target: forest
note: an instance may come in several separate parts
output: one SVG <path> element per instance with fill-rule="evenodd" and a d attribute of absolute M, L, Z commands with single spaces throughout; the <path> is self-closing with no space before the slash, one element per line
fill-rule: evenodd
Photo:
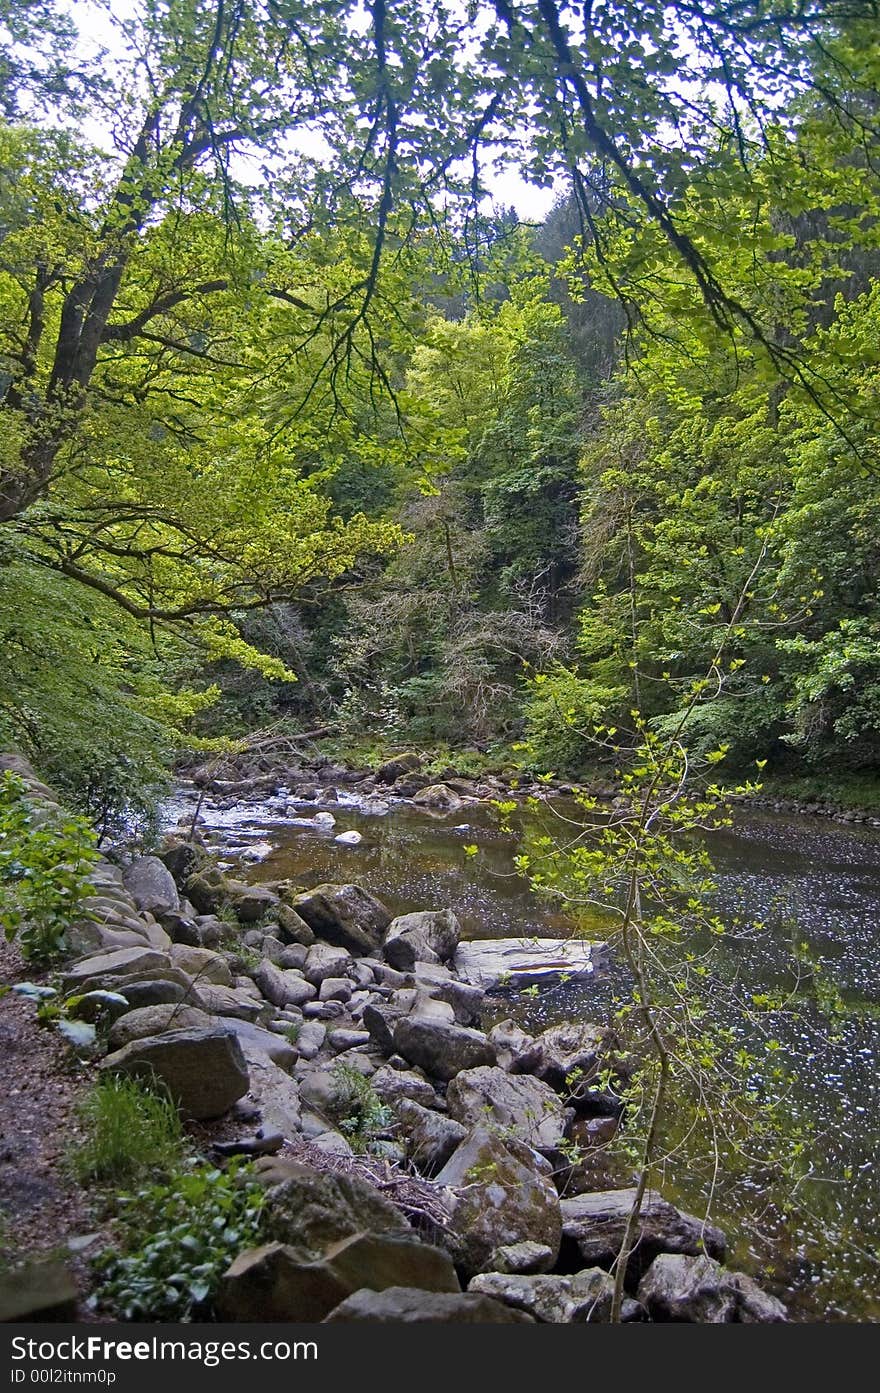
<path fill-rule="evenodd" d="M 582 930 L 596 912 L 630 976 L 616 1025 L 645 1061 L 633 1076 L 602 1075 L 632 1123 L 624 1153 L 636 1189 L 612 1271 L 611 1319 L 623 1319 L 649 1189 L 682 1142 L 684 1096 L 700 1129 L 723 1116 L 692 1169 L 703 1177 L 750 1151 L 797 1191 L 814 1173 L 798 1110 L 755 1082 L 755 1049 L 779 1050 L 776 1013 L 802 991 L 843 1036 L 848 991 L 829 981 L 817 946 L 787 927 L 794 960 L 759 992 L 718 985 L 702 948 L 747 916 L 754 934 L 776 909 L 717 909 L 705 836 L 726 835 L 741 804 L 807 809 L 876 824 L 880 808 L 880 11 L 873 0 L 0 0 L 0 752 L 11 752 L 0 820 L 0 906 L 31 960 L 47 966 L 85 889 L 70 865 L 163 856 L 182 897 L 162 909 L 253 927 L 236 880 L 218 894 L 168 840 L 167 799 L 194 782 L 190 851 L 205 793 L 257 786 L 281 798 L 323 766 L 382 785 L 399 776 L 469 812 L 473 789 L 517 847 L 510 865 L 538 898 L 568 909 Z M 31 769 L 72 815 L 54 852 L 21 831 Z M 273 942 L 300 947 L 279 880 L 263 905 Z M 550 832 L 538 814 L 541 787 L 574 801 Z M 764 1043 L 743 1045 L 726 1005 L 728 991 Z M 780 1118 L 741 1140 L 749 1106 Z M 388 1119 L 361 1091 L 358 1118 Z M 859 1317 L 837 1289 L 834 1319 Z M 260 973 L 244 954 L 229 980 Z M 469 839 L 459 858 L 479 866 L 482 852 Z"/>

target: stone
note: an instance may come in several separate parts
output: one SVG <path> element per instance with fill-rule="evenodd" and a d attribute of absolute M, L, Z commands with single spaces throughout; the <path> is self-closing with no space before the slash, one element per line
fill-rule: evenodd
<path fill-rule="evenodd" d="M 261 954 L 275 964 L 280 964 L 280 960 L 285 952 L 285 945 L 277 938 L 270 934 L 266 934 L 261 938 L 260 948 Z"/>
<path fill-rule="evenodd" d="M 208 867 L 189 876 L 184 884 L 185 893 L 199 914 L 215 914 L 227 900 L 229 881 L 216 867 Z"/>
<path fill-rule="evenodd" d="M 301 1129 L 301 1106 L 298 1087 L 288 1072 L 273 1061 L 267 1053 L 253 1052 L 247 1059 L 249 1078 L 249 1096 L 258 1109 L 264 1132 L 272 1133 L 279 1132 L 286 1138 L 290 1139 L 298 1135 Z"/>
<path fill-rule="evenodd" d="M 327 1043 L 337 1053 L 359 1049 L 369 1043 L 370 1037 L 367 1032 L 342 1027 L 328 1030 Z"/>
<path fill-rule="evenodd" d="M 320 983 L 319 996 L 320 1001 L 333 1000 L 338 1000 L 344 1003 L 349 1002 L 353 994 L 351 982 L 347 978 L 327 977 Z"/>
<path fill-rule="evenodd" d="M 439 957 L 433 950 L 419 923 L 421 916 L 417 914 L 409 914 L 394 920 L 388 930 L 383 947 L 383 953 L 388 963 L 398 970 L 404 972 L 412 972 L 417 962 L 428 963 L 440 963 Z"/>
<path fill-rule="evenodd" d="M 167 954 L 148 947 L 128 947 L 82 959 L 67 968 L 63 980 L 64 989 L 67 993 L 87 989 L 84 984 L 98 978 L 103 981 L 109 979 L 123 980 L 138 973 L 157 972 L 171 967 L 171 961 Z"/>
<path fill-rule="evenodd" d="M 302 970 L 304 978 L 318 988 L 326 978 L 342 977 L 351 959 L 349 953 L 346 949 L 323 943 L 316 943 L 308 950 Z"/>
<path fill-rule="evenodd" d="M 279 904 L 278 897 L 272 892 L 260 886 L 239 886 L 232 882 L 233 886 L 228 896 L 229 901 L 241 924 L 255 923 L 267 915 L 276 912 Z"/>
<path fill-rule="evenodd" d="M 529 1314 L 541 1323 L 606 1322 L 610 1316 L 614 1286 L 613 1278 L 600 1268 L 593 1268 L 571 1275 L 519 1275 L 494 1272 L 479 1274 L 468 1284 L 468 1291 L 479 1292 Z"/>
<path fill-rule="evenodd" d="M 273 913 L 279 928 L 279 934 L 283 941 L 289 945 L 295 945 L 307 947 L 315 943 L 315 934 L 302 917 L 292 907 L 280 901 L 274 908 Z"/>
<path fill-rule="evenodd" d="M 315 987 L 306 981 L 299 972 L 294 969 L 283 970 L 264 959 L 254 971 L 252 979 L 264 997 L 274 1005 L 280 1008 L 290 1005 L 300 1006 L 314 999 L 317 994 Z"/>
<path fill-rule="evenodd" d="M 421 765 L 420 756 L 414 752 L 406 752 L 390 759 L 381 765 L 376 771 L 375 778 L 378 783 L 391 784 L 401 777 L 418 770 Z"/>
<path fill-rule="evenodd" d="M 317 1134 L 312 1140 L 314 1145 L 320 1150 L 332 1155 L 351 1157 L 355 1154 L 349 1142 L 342 1133 L 334 1129 L 329 1129 Z"/>
<path fill-rule="evenodd" d="M 295 897 L 291 906 L 300 916 L 319 939 L 357 954 L 368 955 L 374 953 L 381 945 L 383 937 L 392 917 L 384 905 L 362 888 L 353 884 L 324 884 Z"/>
<path fill-rule="evenodd" d="M 0 1273 L 0 1323 L 55 1321 L 76 1321 L 79 1292 L 75 1278 L 64 1264 L 56 1260 L 37 1261 L 23 1266 L 4 1268 Z"/>
<path fill-rule="evenodd" d="M 744 1274 L 729 1271 L 707 1256 L 689 1256 L 678 1254 L 661 1254 L 655 1258 L 639 1283 L 638 1298 L 654 1321 L 704 1323 L 782 1323 L 789 1319 L 784 1305 L 774 1297 L 763 1291 L 753 1279 Z"/>
<path fill-rule="evenodd" d="M 278 966 L 287 969 L 291 968 L 301 970 L 305 963 L 308 952 L 307 946 L 300 943 L 286 945 L 278 961 Z"/>
<path fill-rule="evenodd" d="M 352 829 L 334 836 L 334 843 L 345 846 L 355 846 L 360 844 L 363 840 L 362 835 L 359 831 Z"/>
<path fill-rule="evenodd" d="M 394 1053 L 394 1030 L 398 1022 L 402 1017 L 402 1012 L 381 1001 L 370 1001 L 365 1005 L 361 1018 L 364 1026 L 377 1048 L 385 1055 Z"/>
<path fill-rule="evenodd" d="M 479 1067 L 461 1072 L 448 1084 L 447 1099 L 450 1116 L 466 1126 L 488 1124 L 516 1137 L 532 1148 L 546 1152 L 557 1151 L 564 1137 L 566 1115 L 561 1101 L 550 1087 L 537 1078 L 514 1076 L 497 1067 Z"/>
<path fill-rule="evenodd" d="M 563 981 L 588 982 L 607 957 L 608 949 L 605 943 L 532 937 L 514 937 L 466 941 L 460 944 L 455 954 L 454 965 L 461 978 L 488 991 L 504 988 L 520 989 L 534 985 L 553 986 Z"/>
<path fill-rule="evenodd" d="M 146 978 L 124 982 L 124 995 L 131 1009 L 185 1001 L 188 1005 L 203 1006 L 201 994 L 191 987 L 181 985 L 179 981 Z"/>
<path fill-rule="evenodd" d="M 395 1026 L 393 1037 L 395 1049 L 413 1064 L 418 1065 L 431 1077 L 450 1081 L 462 1070 L 495 1064 L 495 1050 L 485 1035 L 473 1029 L 430 1017 L 407 1016 L 401 1019 Z"/>
<path fill-rule="evenodd" d="M 266 1056 L 282 1069 L 289 1071 L 297 1061 L 298 1049 L 285 1036 L 274 1033 L 251 1022 L 236 1018 L 228 1017 L 222 1021 L 223 1027 L 238 1039 L 246 1059 L 250 1063 L 255 1056 Z"/>
<path fill-rule="evenodd" d="M 434 1108 L 438 1103 L 438 1097 L 434 1088 L 423 1076 L 406 1068 L 400 1069 L 385 1066 L 377 1070 L 372 1079 L 372 1086 L 382 1101 L 391 1104 L 402 1098 L 408 1098 L 428 1108 Z"/>
<path fill-rule="evenodd" d="M 442 1169 L 467 1134 L 467 1129 L 459 1123 L 408 1098 L 402 1096 L 393 1107 L 399 1131 L 405 1142 L 407 1155 L 420 1172 L 428 1177 L 432 1176 Z"/>
<path fill-rule="evenodd" d="M 311 1060 L 318 1054 L 324 1043 L 326 1035 L 326 1026 L 318 1021 L 306 1021 L 299 1030 L 297 1037 L 296 1045 L 299 1056 L 304 1060 Z"/>
<path fill-rule="evenodd" d="M 224 957 L 210 949 L 189 946 L 182 944 L 172 944 L 169 954 L 172 963 L 198 982 L 212 983 L 221 986 L 231 987 L 233 978 L 229 966 Z"/>
<path fill-rule="evenodd" d="M 259 999 L 249 995 L 241 989 L 200 981 L 198 990 L 205 1010 L 222 1017 L 238 1019 L 255 1023 L 261 1020 L 268 1012 L 266 1005 Z"/>
<path fill-rule="evenodd" d="M 518 1311 L 479 1293 L 437 1293 L 397 1286 L 378 1292 L 364 1288 L 346 1299 L 325 1318 L 325 1322 L 417 1323 L 528 1323 L 532 1319 L 524 1312 Z"/>
<path fill-rule="evenodd" d="M 559 1200 L 551 1179 L 529 1164 L 530 1154 L 521 1144 L 504 1139 L 485 1127 L 474 1127 L 435 1179 L 435 1185 L 450 1187 L 453 1192 L 451 1212 L 446 1232 L 454 1259 L 470 1276 L 486 1270 L 498 1246 L 530 1241 L 550 1248 L 554 1262 L 561 1246 L 562 1220 Z"/>
<path fill-rule="evenodd" d="M 272 1238 L 295 1247 L 311 1257 L 321 1257 L 333 1244 L 359 1233 L 379 1234 L 415 1242 L 415 1234 L 401 1213 L 373 1186 L 358 1176 L 318 1170 L 292 1162 L 274 1161 L 266 1177 L 283 1176 L 268 1192 L 265 1207 L 265 1230 Z"/>
<path fill-rule="evenodd" d="M 545 1273 L 552 1268 L 554 1260 L 553 1251 L 548 1246 L 528 1241 L 518 1243 L 501 1245 L 490 1255 L 489 1265 L 493 1273 L 520 1274 L 528 1274 Z"/>
<path fill-rule="evenodd" d="M 421 994 L 446 1003 L 452 1007 L 454 1018 L 459 1024 L 479 1026 L 480 1014 L 484 1004 L 485 994 L 482 989 L 459 980 L 443 965 L 420 962 L 414 966 L 414 979 L 416 988 Z"/>
<path fill-rule="evenodd" d="M 128 998 L 120 993 L 105 991 L 92 991 L 72 1000 L 66 1007 L 67 1013 L 70 1017 L 92 1023 L 111 1023 L 132 1009 Z"/>
<path fill-rule="evenodd" d="M 178 911 L 168 911 L 161 912 L 159 917 L 162 927 L 168 935 L 172 943 L 177 943 L 194 947 L 213 946 L 205 942 L 202 930 L 197 921 Z M 219 941 L 219 931 L 216 939 Z"/>
<path fill-rule="evenodd" d="M 444 963 L 453 957 L 460 942 L 462 930 L 458 919 L 450 909 L 441 910 L 415 912 L 396 918 L 389 927 L 383 952 L 385 957 L 392 965 L 396 965 L 388 952 L 388 942 L 393 936 L 397 938 L 412 935 L 415 941 L 423 941 L 429 950 L 428 962 L 434 957 Z"/>
<path fill-rule="evenodd" d="M 457 812 L 464 806 L 462 798 L 445 784 L 439 783 L 430 785 L 420 790 L 414 795 L 412 800 L 416 805 L 436 811 L 447 812 Z"/>
<path fill-rule="evenodd" d="M 158 854 L 159 858 L 170 872 L 176 883 L 183 884 L 194 871 L 202 853 L 198 846 L 191 842 L 176 838 L 167 838 Z"/>
<path fill-rule="evenodd" d="M 561 1201 L 563 1225 L 565 1265 L 611 1267 L 617 1258 L 635 1195 L 634 1188 L 580 1194 Z M 655 1192 L 647 1191 L 644 1198 L 638 1226 L 638 1237 L 628 1265 L 640 1275 L 660 1253 L 672 1253 L 696 1256 L 704 1252 L 717 1259 L 723 1259 L 726 1245 L 721 1231 L 695 1217 L 680 1211 Z"/>
<path fill-rule="evenodd" d="M 158 1078 L 184 1113 L 198 1120 L 221 1116 L 248 1091 L 249 1079 L 243 1051 L 237 1039 L 223 1028 L 213 1027 L 202 1029 L 179 1029 L 136 1040 L 106 1056 L 99 1066 L 103 1071 L 139 1077 Z"/>
<path fill-rule="evenodd" d="M 178 911 L 180 903 L 177 887 L 173 876 L 160 857 L 149 855 L 136 858 L 123 872 L 123 884 L 139 909 L 158 914 L 167 910 Z"/>
<path fill-rule="evenodd" d="M 575 1076 L 579 1084 L 587 1084 L 596 1076 L 604 1057 L 618 1042 L 606 1027 L 571 1021 L 552 1026 L 533 1039 L 531 1044 L 520 1051 L 511 1065 L 511 1072 L 517 1074 L 532 1074 L 555 1089 L 571 1091 L 574 1086 L 570 1081 Z"/>
<path fill-rule="evenodd" d="M 212 1025 L 211 1017 L 203 1010 L 179 1003 L 149 1006 L 132 1009 L 115 1021 L 108 1034 L 108 1046 L 111 1051 L 118 1050 L 132 1041 L 176 1029 L 205 1029 Z"/>
<path fill-rule="evenodd" d="M 488 1037 L 495 1047 L 498 1065 L 502 1068 L 511 1071 L 515 1062 L 534 1044 L 534 1038 L 528 1034 L 512 1019 L 505 1019 L 496 1023 L 488 1033 Z"/>

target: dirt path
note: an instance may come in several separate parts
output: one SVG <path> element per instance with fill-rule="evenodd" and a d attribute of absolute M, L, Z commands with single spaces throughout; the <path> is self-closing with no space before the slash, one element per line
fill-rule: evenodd
<path fill-rule="evenodd" d="M 5 1261 L 13 1262 L 63 1249 L 71 1238 L 89 1233 L 96 1227 L 89 1215 L 88 1195 L 65 1172 L 64 1159 L 67 1148 L 77 1134 L 74 1106 L 90 1075 L 78 1064 L 60 1038 L 37 1024 L 35 1003 L 10 992 L 0 997 L 0 1253 Z M 35 979 L 15 948 L 4 944 L 0 949 L 0 985 Z"/>

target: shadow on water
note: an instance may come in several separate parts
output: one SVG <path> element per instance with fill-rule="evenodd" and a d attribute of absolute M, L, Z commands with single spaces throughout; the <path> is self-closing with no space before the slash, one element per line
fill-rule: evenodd
<path fill-rule="evenodd" d="M 791 1082 L 790 1106 L 797 1125 L 806 1121 L 814 1132 L 808 1144 L 812 1173 L 798 1196 L 815 1218 L 776 1214 L 769 1177 L 758 1169 L 729 1189 L 721 1177 L 715 1216 L 738 1239 L 733 1258 L 761 1273 L 788 1302 L 796 1319 L 880 1321 L 880 1200 L 873 1162 L 880 1153 L 880 932 L 880 834 L 813 818 L 751 812 L 738 814 L 733 827 L 710 835 L 709 848 L 716 866 L 716 905 L 731 931 L 721 942 L 719 974 L 751 993 L 792 986 L 792 943 L 803 943 L 847 1010 L 831 1023 L 809 999 L 773 1024 Z M 383 900 L 395 914 L 426 908 L 453 908 L 469 938 L 528 934 L 564 936 L 572 923 L 563 913 L 538 898 L 512 866 L 520 829 L 536 815 L 524 813 L 512 836 L 498 831 L 491 809 L 473 806 L 442 818 L 399 804 L 386 816 L 366 816 L 354 807 L 333 807 L 337 822 L 329 833 L 293 828 L 267 808 L 220 809 L 206 805 L 207 822 L 225 846 L 263 839 L 273 850 L 257 866 L 238 867 L 249 881 L 293 880 L 305 888 L 327 881 L 356 881 Z M 622 982 L 619 969 L 585 987 L 571 985 L 545 990 L 537 1000 L 508 998 L 498 1003 L 485 1021 L 511 1015 L 532 1031 L 565 1018 L 601 1019 Z M 705 1191 L 679 1174 L 665 1176 L 664 1193 L 700 1213 Z M 336 844 L 335 834 L 356 829 L 363 840 L 355 847 Z M 758 934 L 739 934 L 737 923 L 758 918 L 765 925 Z M 744 1023 L 732 1012 L 729 1024 L 742 1035 Z M 608 1183 L 626 1184 L 628 1176 L 620 1170 Z M 758 1086 L 774 1089 L 769 1070 Z M 463 849 L 472 843 L 480 848 L 473 858 Z"/>

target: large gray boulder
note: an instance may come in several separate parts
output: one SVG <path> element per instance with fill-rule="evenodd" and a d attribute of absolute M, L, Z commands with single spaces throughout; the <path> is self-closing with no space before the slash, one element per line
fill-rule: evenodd
<path fill-rule="evenodd" d="M 264 1136 L 279 1133 L 288 1140 L 301 1133 L 301 1102 L 297 1085 L 289 1073 L 266 1053 L 256 1050 L 246 1055 L 249 1075 L 249 1097 L 259 1109 Z"/>
<path fill-rule="evenodd" d="M 143 856 L 135 859 L 123 872 L 123 884 L 139 909 L 158 915 L 165 911 L 178 911 L 180 906 L 178 890 L 173 876 L 165 864 L 156 856 Z"/>
<path fill-rule="evenodd" d="M 266 1057 L 286 1071 L 290 1071 L 296 1062 L 298 1055 L 297 1049 L 286 1036 L 267 1030 L 256 1024 L 237 1018 L 227 1017 L 222 1020 L 222 1027 L 238 1039 L 246 1059 L 249 1063 L 255 1058 Z"/>
<path fill-rule="evenodd" d="M 564 1137 L 566 1114 L 560 1099 L 548 1085 L 536 1078 L 524 1076 L 512 1076 L 499 1067 L 480 1067 L 460 1072 L 449 1084 L 447 1095 L 449 1113 L 452 1118 L 468 1127 L 483 1124 L 493 1125 L 506 1134 L 512 1135 L 532 1148 L 546 1152 L 556 1151 Z"/>
<path fill-rule="evenodd" d="M 240 989 L 199 980 L 198 992 L 205 1009 L 215 1015 L 255 1023 L 270 1015 L 270 1007 L 264 1002 Z"/>
<path fill-rule="evenodd" d="M 408 1156 L 417 1169 L 427 1176 L 432 1176 L 446 1164 L 467 1134 L 467 1129 L 459 1123 L 408 1098 L 400 1098 L 395 1105 L 394 1110 L 398 1132 L 405 1143 Z"/>
<path fill-rule="evenodd" d="M 545 1323 L 601 1322 L 609 1320 L 614 1286 L 613 1278 L 602 1269 L 593 1268 L 571 1275 L 507 1275 L 495 1272 L 479 1274 L 468 1285 L 468 1291 L 479 1292 L 532 1315 L 537 1321 Z"/>
<path fill-rule="evenodd" d="M 394 1029 L 393 1038 L 396 1051 L 413 1064 L 421 1068 L 429 1077 L 451 1081 L 460 1071 L 495 1063 L 495 1049 L 482 1032 L 431 1016 L 411 1015 L 399 1020 Z"/>
<path fill-rule="evenodd" d="M 326 1317 L 326 1322 L 414 1323 L 531 1323 L 531 1317 L 479 1293 L 437 1293 L 398 1286 L 379 1292 L 364 1288 L 350 1296 Z"/>
<path fill-rule="evenodd" d="M 728 1271 L 710 1257 L 663 1254 L 654 1260 L 639 1284 L 638 1297 L 654 1321 L 704 1323 L 779 1323 L 787 1321 L 787 1312 L 782 1303 L 762 1290 L 754 1280 L 744 1274 Z"/>
<path fill-rule="evenodd" d="M 461 797 L 446 784 L 439 783 L 425 787 L 414 795 L 413 802 L 421 806 L 440 812 L 457 812 L 464 806 Z"/>
<path fill-rule="evenodd" d="M 488 991 L 504 987 L 520 989 L 535 985 L 556 985 L 561 981 L 588 982 L 607 955 L 607 945 L 603 943 L 589 943 L 579 940 L 559 940 L 535 937 L 516 937 L 465 941 L 461 943 L 455 954 L 455 967 L 461 978 Z"/>
<path fill-rule="evenodd" d="M 363 1288 L 378 1292 L 403 1283 L 412 1288 L 434 1292 L 460 1292 L 459 1283 L 448 1255 L 440 1249 L 413 1240 L 359 1232 L 332 1244 L 319 1259 L 307 1259 L 298 1249 L 274 1242 L 238 1255 L 224 1277 L 218 1306 L 224 1320 L 319 1322 L 352 1293 Z"/>
<path fill-rule="evenodd" d="M 192 978 L 198 983 L 205 982 L 220 986 L 231 987 L 233 983 L 232 975 L 229 965 L 222 955 L 209 949 L 176 943 L 171 945 L 169 956 L 172 963 Z"/>
<path fill-rule="evenodd" d="M 326 978 L 342 977 L 352 959 L 347 949 L 324 943 L 316 943 L 308 949 L 302 970 L 304 978 L 318 989 Z"/>
<path fill-rule="evenodd" d="M 459 980 L 444 964 L 417 962 L 411 975 L 416 989 L 420 994 L 451 1005 L 456 1022 L 466 1025 L 479 1025 L 480 1013 L 483 1007 L 485 995 L 481 988 Z"/>
<path fill-rule="evenodd" d="M 105 1057 L 100 1066 L 103 1071 L 159 1080 L 185 1114 L 198 1120 L 221 1116 L 248 1090 L 249 1076 L 242 1048 L 237 1039 L 220 1026 L 207 1028 L 179 1029 L 133 1041 Z"/>
<path fill-rule="evenodd" d="M 361 955 L 371 955 L 379 949 L 392 917 L 386 907 L 361 887 L 353 884 L 331 884 L 327 883 L 300 894 L 291 900 L 290 905 L 319 939 Z"/>
<path fill-rule="evenodd" d="M 569 1021 L 548 1028 L 517 1052 L 509 1067 L 514 1074 L 531 1074 L 558 1090 L 571 1090 L 594 1079 L 604 1059 L 618 1042 L 607 1028 L 592 1024 Z"/>
<path fill-rule="evenodd" d="M 445 1235 L 454 1259 L 470 1276 L 489 1269 L 493 1252 L 500 1246 L 529 1241 L 549 1247 L 555 1262 L 560 1246 L 562 1223 L 559 1199 L 551 1179 L 537 1169 L 527 1148 L 484 1127 L 475 1127 L 435 1178 L 435 1184 L 451 1187 L 451 1212 Z"/>
<path fill-rule="evenodd" d="M 561 1201 L 566 1266 L 579 1260 L 584 1266 L 610 1268 L 618 1257 L 635 1194 L 633 1188 L 578 1194 Z M 655 1192 L 648 1191 L 644 1198 L 638 1223 L 637 1240 L 628 1265 L 641 1274 L 661 1252 L 696 1256 L 704 1253 L 723 1260 L 726 1245 L 723 1233 L 715 1227 L 679 1210 Z"/>
<path fill-rule="evenodd" d="M 314 1257 L 320 1257 L 334 1244 L 355 1234 L 369 1233 L 415 1241 L 414 1232 L 403 1216 L 374 1186 L 357 1176 L 323 1171 L 287 1162 L 284 1167 L 274 1166 L 269 1174 L 286 1176 L 268 1191 L 265 1212 L 265 1228 L 271 1237 Z"/>
<path fill-rule="evenodd" d="M 85 984 L 97 978 L 123 980 L 149 971 L 158 976 L 163 975 L 172 966 L 168 953 L 144 946 L 122 948 L 100 953 L 81 959 L 67 968 L 63 980 L 64 990 L 68 992 L 86 990 Z"/>
<path fill-rule="evenodd" d="M 461 927 L 455 915 L 449 910 L 416 912 L 401 916 L 393 920 L 386 934 L 383 950 L 385 960 L 399 971 L 412 971 L 417 962 L 437 963 L 449 959 L 454 955 L 461 937 Z"/>
<path fill-rule="evenodd" d="M 133 1041 L 177 1029 L 202 1029 L 211 1028 L 213 1024 L 210 1014 L 203 1010 L 178 1002 L 173 1004 L 153 1005 L 133 1009 L 120 1016 L 111 1027 L 108 1037 L 108 1045 L 111 1051 L 118 1050 Z"/>
<path fill-rule="evenodd" d="M 306 982 L 301 973 L 294 969 L 282 970 L 267 959 L 263 959 L 253 974 L 253 981 L 265 998 L 275 1006 L 282 1009 L 290 1005 L 299 1006 L 316 998 L 318 990 L 310 983 Z"/>

